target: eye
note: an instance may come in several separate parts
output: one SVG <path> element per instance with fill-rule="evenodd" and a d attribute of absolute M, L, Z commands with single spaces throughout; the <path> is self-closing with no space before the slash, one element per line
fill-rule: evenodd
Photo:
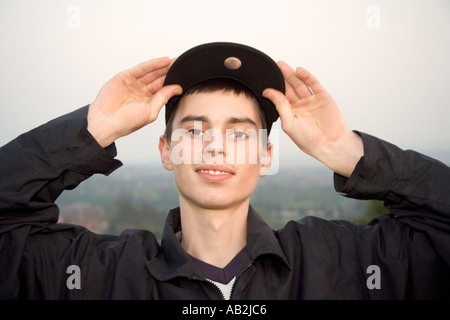
<path fill-rule="evenodd" d="M 249 136 L 248 135 L 246 132 L 242 131 L 235 131 L 229 135 L 231 136 L 229 137 L 240 140 L 243 139 L 244 139 Z"/>
<path fill-rule="evenodd" d="M 189 135 L 196 136 L 200 136 L 204 135 L 204 131 L 203 133 L 200 129 L 191 129 L 187 131 L 191 134 Z"/>

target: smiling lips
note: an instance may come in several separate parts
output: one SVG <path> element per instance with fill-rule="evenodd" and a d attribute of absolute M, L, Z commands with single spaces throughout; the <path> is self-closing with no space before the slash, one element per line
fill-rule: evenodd
<path fill-rule="evenodd" d="M 198 170 L 198 172 L 206 173 L 216 175 L 227 174 L 231 174 L 228 172 L 221 171 L 207 170 Z"/>
<path fill-rule="evenodd" d="M 217 182 L 226 180 L 230 178 L 234 175 L 234 171 L 231 169 L 225 166 L 202 165 L 197 168 L 196 169 L 196 173 L 200 175 L 203 178 L 209 181 L 212 181 Z"/>

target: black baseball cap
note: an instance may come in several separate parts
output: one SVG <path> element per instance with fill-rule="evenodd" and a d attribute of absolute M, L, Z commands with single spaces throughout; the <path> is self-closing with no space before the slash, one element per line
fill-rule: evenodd
<path fill-rule="evenodd" d="M 236 81 L 247 87 L 254 95 L 258 101 L 265 115 L 268 133 L 269 133 L 273 123 L 278 119 L 279 115 L 273 103 L 261 95 L 266 88 L 272 88 L 285 93 L 285 84 L 283 75 L 274 60 L 264 53 L 254 48 L 241 44 L 226 42 L 215 42 L 200 45 L 190 49 L 177 58 L 167 73 L 164 85 L 177 84 L 181 86 L 184 91 L 193 86 L 203 81 L 222 78 Z M 171 113 L 181 96 L 175 96 L 170 99 L 166 105 L 165 114 L 166 123 L 167 125 Z"/>

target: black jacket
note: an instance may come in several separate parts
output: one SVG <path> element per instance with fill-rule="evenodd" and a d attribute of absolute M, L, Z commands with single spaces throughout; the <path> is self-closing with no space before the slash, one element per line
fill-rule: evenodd
<path fill-rule="evenodd" d="M 412 151 L 403 151 L 388 143 L 362 133 L 365 154 L 349 179 L 335 175 L 335 190 L 346 196 L 361 199 L 383 199 L 391 214 L 383 215 L 364 227 L 345 221 L 329 221 L 312 217 L 289 223 L 280 231 L 273 231 L 250 206 L 248 216 L 247 255 L 232 292 L 232 299 L 395 299 L 414 298 L 419 299 L 450 298 L 450 170 L 446 165 Z M 87 106 L 22 135 L 0 149 L 0 299 L 24 298 L 69 299 L 222 299 L 220 291 L 197 273 L 189 256 L 182 248 L 175 234 L 180 228 L 179 209 L 170 210 L 160 246 L 152 232 L 141 230 L 128 230 L 119 235 L 98 235 L 80 226 L 57 223 L 59 211 L 54 201 L 64 189 L 71 189 L 95 173 L 109 174 L 122 164 L 114 158 L 116 154 L 114 145 L 103 150 L 86 130 Z M 70 287 L 71 276 L 76 274 L 68 266 L 78 266 L 80 289 Z"/>

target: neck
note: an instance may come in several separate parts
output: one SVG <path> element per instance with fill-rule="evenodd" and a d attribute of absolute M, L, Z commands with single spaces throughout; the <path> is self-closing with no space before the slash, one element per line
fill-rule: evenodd
<path fill-rule="evenodd" d="M 209 264 L 222 268 L 226 266 L 246 245 L 247 222 L 247 218 L 249 206 L 249 199 L 239 204 L 232 207 L 220 209 L 212 209 L 199 207 L 180 197 L 180 205 L 182 232 L 182 238 L 181 245 L 190 255 Z"/>

